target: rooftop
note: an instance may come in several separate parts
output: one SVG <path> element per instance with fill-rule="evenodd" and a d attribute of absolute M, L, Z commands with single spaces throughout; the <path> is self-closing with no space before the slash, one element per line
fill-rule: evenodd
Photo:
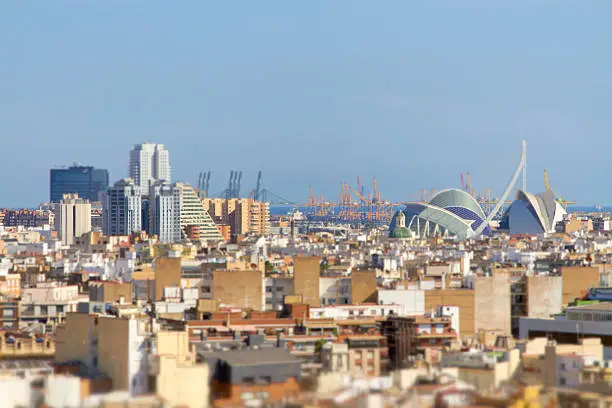
<path fill-rule="evenodd" d="M 229 351 L 213 352 L 201 352 L 202 357 L 212 357 L 226 361 L 229 365 L 236 366 L 255 366 L 263 364 L 269 365 L 272 364 L 292 364 L 299 363 L 299 359 L 295 356 L 291 354 L 287 350 L 279 348 L 262 348 L 252 349 L 245 349 Z"/>
<path fill-rule="evenodd" d="M 581 305 L 569 307 L 566 309 L 569 311 L 612 311 L 612 302 L 601 302 L 601 303 Z"/>

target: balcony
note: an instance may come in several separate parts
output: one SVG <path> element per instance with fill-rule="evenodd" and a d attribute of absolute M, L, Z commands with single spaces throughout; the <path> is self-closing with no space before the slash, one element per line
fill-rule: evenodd
<path fill-rule="evenodd" d="M 434 338 L 432 339 L 439 338 L 456 338 L 456 333 L 454 332 L 449 332 L 447 331 L 442 333 L 428 332 L 422 332 L 417 334 L 417 338 L 424 338 L 422 339 L 429 338 Z"/>

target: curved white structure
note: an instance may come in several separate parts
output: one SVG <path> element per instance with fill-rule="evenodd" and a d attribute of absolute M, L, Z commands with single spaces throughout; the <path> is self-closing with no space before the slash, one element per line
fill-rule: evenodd
<path fill-rule="evenodd" d="M 473 236 L 477 236 L 481 235 L 484 230 L 490 223 L 494 217 L 499 211 L 504 203 L 507 199 L 509 195 L 517 181 L 521 171 L 524 171 L 526 160 L 526 142 L 524 139 L 522 142 L 522 151 L 520 160 L 514 175 L 503 194 L 496 205 L 487 218 L 474 232 Z"/>

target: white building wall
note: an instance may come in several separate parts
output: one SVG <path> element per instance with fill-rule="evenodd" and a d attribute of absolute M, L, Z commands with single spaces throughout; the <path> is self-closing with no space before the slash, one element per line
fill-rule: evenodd
<path fill-rule="evenodd" d="M 31 406 L 31 388 L 29 380 L 16 377 L 4 377 L 0 382 L 0 407 L 27 407 Z"/>
<path fill-rule="evenodd" d="M 379 304 L 384 305 L 396 304 L 401 305 L 404 315 L 423 315 L 425 312 L 425 298 L 423 290 L 414 290 L 410 289 L 404 290 L 399 289 L 397 290 L 391 290 L 385 289 L 378 291 L 378 296 Z"/>
<path fill-rule="evenodd" d="M 75 376 L 53 375 L 46 378 L 46 404 L 51 407 L 75 408 L 80 407 L 81 401 L 81 395 L 80 378 Z"/>
<path fill-rule="evenodd" d="M 134 319 L 130 319 L 129 324 L 129 339 L 128 376 L 131 380 L 129 386 L 129 393 L 133 396 L 145 394 L 149 392 L 148 374 L 149 368 L 149 354 L 147 348 L 147 344 L 149 337 L 143 329 L 145 322 Z"/>

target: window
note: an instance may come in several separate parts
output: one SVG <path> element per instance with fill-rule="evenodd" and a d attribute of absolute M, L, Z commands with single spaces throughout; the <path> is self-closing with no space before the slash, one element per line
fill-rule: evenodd
<path fill-rule="evenodd" d="M 3 312 L 3 316 L 7 317 L 11 317 L 14 316 L 14 310 L 12 309 L 4 309 Z"/>
<path fill-rule="evenodd" d="M 250 377 L 250 376 L 248 377 L 244 377 L 242 382 L 245 384 L 254 384 L 255 382 L 255 381 L 254 377 Z"/>
<path fill-rule="evenodd" d="M 560 385 L 566 385 L 566 379 L 562 377 L 560 379 Z"/>
<path fill-rule="evenodd" d="M 271 381 L 271 377 L 269 376 L 263 376 L 259 378 L 261 382 L 268 384 L 269 384 L 273 381 Z"/>
<path fill-rule="evenodd" d="M 565 363 L 561 363 L 560 366 L 560 370 L 564 371 L 566 370 L 566 366 Z"/>

